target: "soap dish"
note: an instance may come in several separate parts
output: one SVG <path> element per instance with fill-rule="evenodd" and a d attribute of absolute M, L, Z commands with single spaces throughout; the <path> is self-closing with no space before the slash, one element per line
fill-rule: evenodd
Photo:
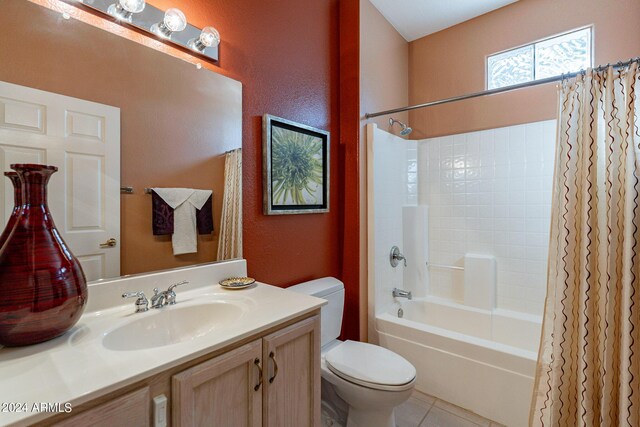
<path fill-rule="evenodd" d="M 251 286 L 255 283 L 255 279 L 248 277 L 233 277 L 222 280 L 218 283 L 225 289 L 234 289 L 232 290 L 244 289 Z"/>

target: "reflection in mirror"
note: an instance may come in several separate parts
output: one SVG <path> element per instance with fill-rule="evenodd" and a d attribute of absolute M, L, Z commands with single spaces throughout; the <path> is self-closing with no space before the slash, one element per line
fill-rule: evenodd
<path fill-rule="evenodd" d="M 49 204 L 58 229 L 81 263 L 89 281 L 97 279 L 185 266 L 241 256 L 242 244 L 241 159 L 242 87 L 238 82 L 77 20 L 64 18 L 58 12 L 25 0 L 3 0 L 0 5 L 0 167 L 8 172 L 12 163 L 46 163 L 59 167 L 49 184 Z M 6 178 L 0 188 L 0 226 L 4 227 L 13 207 L 13 186 Z M 168 233 L 160 233 L 151 218 L 166 220 L 173 216 Z M 196 249 L 176 250 L 176 240 L 194 240 Z M 155 195 L 146 193 L 145 188 L 192 189 L 206 192 L 158 190 Z M 157 210 L 153 199 L 161 193 L 164 210 Z M 211 219 L 211 224 L 201 227 L 200 217 Z M 132 194 L 120 193 L 120 187 L 132 187 Z M 184 224 L 198 218 L 196 230 Z M 200 213 L 209 206 L 211 212 Z"/>

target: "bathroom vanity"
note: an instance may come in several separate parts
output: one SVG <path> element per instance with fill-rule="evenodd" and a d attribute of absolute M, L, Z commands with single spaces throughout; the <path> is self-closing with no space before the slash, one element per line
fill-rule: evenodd
<path fill-rule="evenodd" d="M 236 260 L 98 282 L 89 286 L 89 306 L 78 324 L 62 337 L 30 347 L 0 349 L 0 402 L 13 403 L 12 410 L 0 412 L 0 425 L 113 426 L 320 426 L 320 308 L 326 301 L 264 284 L 243 290 L 225 290 L 217 282 L 227 277 L 247 275 L 245 261 Z M 190 283 L 176 288 L 176 304 L 137 313 L 134 300 L 120 298 L 123 292 L 140 291 L 152 296 L 154 287 L 162 289 L 185 279 Z"/>

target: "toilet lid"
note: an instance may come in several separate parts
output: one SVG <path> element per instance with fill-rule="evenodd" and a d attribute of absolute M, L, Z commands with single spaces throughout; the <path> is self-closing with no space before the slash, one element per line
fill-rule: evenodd
<path fill-rule="evenodd" d="M 325 357 L 328 368 L 337 375 L 348 381 L 374 388 L 378 386 L 401 386 L 412 382 L 416 376 L 416 371 L 413 365 L 401 356 L 385 348 L 367 343 L 357 342 L 348 340 L 328 352 Z"/>

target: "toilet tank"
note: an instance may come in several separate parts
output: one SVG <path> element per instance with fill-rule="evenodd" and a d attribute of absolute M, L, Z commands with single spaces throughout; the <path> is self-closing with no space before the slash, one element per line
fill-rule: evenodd
<path fill-rule="evenodd" d="M 325 277 L 289 287 L 287 290 L 309 295 L 324 299 L 329 302 L 321 308 L 321 345 L 323 346 L 331 342 L 340 336 L 342 322 L 344 303 L 344 286 L 342 282 L 332 277 Z"/>

